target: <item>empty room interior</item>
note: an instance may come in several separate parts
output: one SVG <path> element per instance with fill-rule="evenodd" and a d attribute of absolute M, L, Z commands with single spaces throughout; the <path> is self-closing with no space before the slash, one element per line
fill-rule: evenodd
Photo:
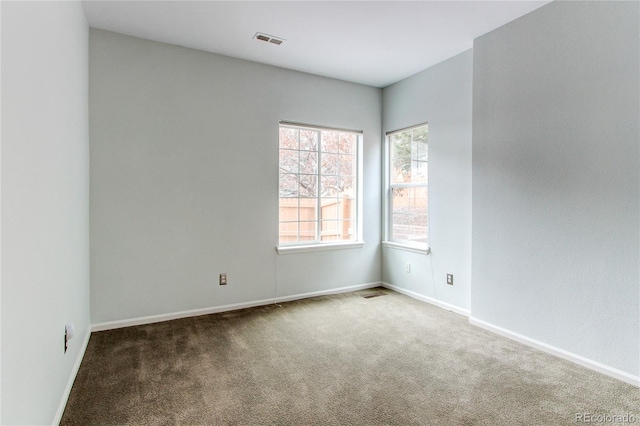
<path fill-rule="evenodd" d="M 101 1 L 1 2 L 1 258 L 0 424 L 551 424 L 640 423 L 640 1 L 560 1 L 259 2 Z"/>

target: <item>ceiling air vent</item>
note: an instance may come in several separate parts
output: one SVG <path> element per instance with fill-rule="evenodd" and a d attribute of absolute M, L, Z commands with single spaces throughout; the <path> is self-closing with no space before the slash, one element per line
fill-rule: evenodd
<path fill-rule="evenodd" d="M 285 40 L 281 38 L 262 33 L 259 32 L 255 34 L 253 38 L 259 40 L 266 42 L 267 42 L 278 45 L 282 44 Z"/>

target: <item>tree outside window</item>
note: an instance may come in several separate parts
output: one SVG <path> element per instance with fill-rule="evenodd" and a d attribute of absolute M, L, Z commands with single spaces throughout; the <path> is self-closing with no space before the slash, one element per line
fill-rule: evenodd
<path fill-rule="evenodd" d="M 388 239 L 393 242 L 419 247 L 428 248 L 428 129 L 427 124 L 388 134 L 389 162 L 389 186 L 388 205 L 389 209 L 388 232 Z"/>
<path fill-rule="evenodd" d="M 361 137 L 360 133 L 287 124 L 281 124 L 279 139 L 279 246 L 292 245 L 319 244 L 357 240 L 358 151 Z"/>

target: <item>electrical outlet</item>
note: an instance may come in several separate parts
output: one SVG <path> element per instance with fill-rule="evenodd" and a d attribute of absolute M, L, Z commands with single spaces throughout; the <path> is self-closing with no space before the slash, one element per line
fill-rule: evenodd
<path fill-rule="evenodd" d="M 227 274 L 225 273 L 221 273 L 219 277 L 219 285 L 227 285 Z"/>
<path fill-rule="evenodd" d="M 406 264 L 405 262 L 405 272 L 407 273 L 411 273 L 411 264 L 407 262 Z"/>
<path fill-rule="evenodd" d="M 454 281 L 453 283 L 453 274 L 447 274 L 446 283 L 449 285 L 453 285 Z"/>

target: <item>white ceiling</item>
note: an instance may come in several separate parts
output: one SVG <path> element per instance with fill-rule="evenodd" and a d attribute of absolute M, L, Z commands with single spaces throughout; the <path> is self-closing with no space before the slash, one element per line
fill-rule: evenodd
<path fill-rule="evenodd" d="M 384 87 L 471 48 L 473 39 L 540 7 L 550 1 L 257 1 L 90 1 L 82 1 L 88 22 L 92 27 L 310 73 L 378 87 Z M 257 31 L 286 39 L 280 46 L 252 39 Z"/>

